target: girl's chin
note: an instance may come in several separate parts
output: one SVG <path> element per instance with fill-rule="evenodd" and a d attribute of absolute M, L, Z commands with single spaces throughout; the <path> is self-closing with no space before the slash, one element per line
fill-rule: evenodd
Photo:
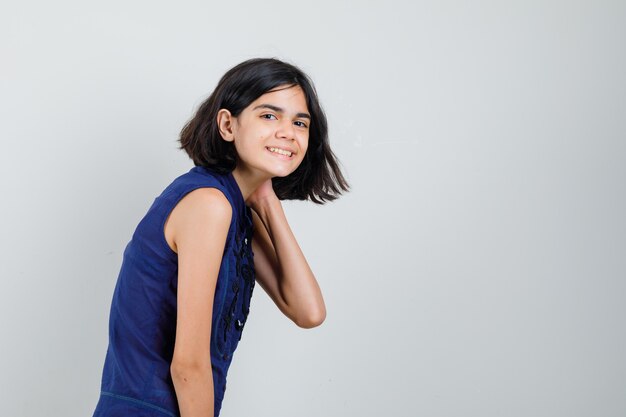
<path fill-rule="evenodd" d="M 294 171 L 291 171 L 287 172 L 274 172 L 270 174 L 272 178 L 279 177 L 285 177 L 291 174 Z"/>
<path fill-rule="evenodd" d="M 264 176 L 268 178 L 281 177 L 285 177 L 293 173 L 297 169 L 297 165 L 295 168 L 292 164 L 272 164 L 268 165 L 264 164 L 255 164 L 253 166 L 258 175 Z"/>
<path fill-rule="evenodd" d="M 272 166 L 267 170 L 268 174 L 269 174 L 273 177 L 285 177 L 293 173 L 297 168 L 298 167 L 291 164 L 277 164 L 279 165 Z"/>

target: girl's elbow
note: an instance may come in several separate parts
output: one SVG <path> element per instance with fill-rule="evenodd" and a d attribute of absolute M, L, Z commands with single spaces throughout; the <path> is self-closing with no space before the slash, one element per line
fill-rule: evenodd
<path fill-rule="evenodd" d="M 173 360 L 170 365 L 170 372 L 173 379 L 185 379 L 185 377 L 191 374 L 207 374 L 212 373 L 212 365 L 210 359 L 208 360 L 195 361 L 187 360 L 183 361 Z"/>
<path fill-rule="evenodd" d="M 302 328 L 308 329 L 320 326 L 324 322 L 326 317 L 326 313 L 325 308 L 314 313 L 308 315 L 295 321 L 296 325 Z"/>

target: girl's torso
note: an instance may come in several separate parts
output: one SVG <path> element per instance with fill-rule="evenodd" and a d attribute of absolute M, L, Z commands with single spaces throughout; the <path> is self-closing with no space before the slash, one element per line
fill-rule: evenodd
<path fill-rule="evenodd" d="M 171 237 L 166 236 L 164 226 L 171 211 L 186 194 L 200 187 L 216 187 L 225 194 L 234 210 L 220 267 L 213 304 L 211 340 L 211 358 L 213 371 L 215 406 L 215 417 L 219 414 L 226 387 L 227 372 L 241 336 L 249 311 L 255 280 L 252 247 L 252 220 L 250 208 L 246 206 L 239 188 L 231 173 L 221 174 L 208 168 L 196 166 L 176 179 L 156 198 L 146 214 L 139 223 L 124 251 L 122 264 L 113 295 L 109 319 L 109 341 L 102 375 L 101 395 L 93 417 L 129 415 L 129 410 L 138 408 L 155 416 L 179 416 L 179 411 L 169 369 L 173 353 L 176 323 L 177 255 L 173 249 Z"/>

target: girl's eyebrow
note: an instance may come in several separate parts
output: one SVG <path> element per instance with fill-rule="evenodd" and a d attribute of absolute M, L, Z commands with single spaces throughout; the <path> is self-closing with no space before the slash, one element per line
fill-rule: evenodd
<path fill-rule="evenodd" d="M 264 103 L 264 104 L 257 105 L 257 106 L 252 109 L 255 110 L 259 108 L 267 108 L 275 111 L 279 113 L 284 113 L 284 109 L 274 105 Z M 303 113 L 301 112 L 296 114 L 296 117 L 303 118 L 307 118 L 311 121 L 311 116 L 307 113 Z"/>

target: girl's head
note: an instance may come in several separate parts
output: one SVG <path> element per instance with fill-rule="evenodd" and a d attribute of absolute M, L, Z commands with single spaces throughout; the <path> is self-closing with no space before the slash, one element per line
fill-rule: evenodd
<path fill-rule="evenodd" d="M 294 135 L 299 135 L 299 149 L 306 132 L 308 139 L 302 149 L 305 149 L 304 155 L 296 155 L 303 160 L 294 171 L 285 176 L 277 176 L 272 179 L 274 190 L 279 199 L 309 200 L 321 204 L 326 200 L 335 200 L 342 191 L 347 191 L 349 187 L 340 170 L 336 158 L 330 148 L 328 141 L 328 131 L 326 117 L 320 105 L 315 88 L 309 77 L 296 66 L 271 58 L 255 58 L 243 62 L 232 68 L 222 77 L 214 91 L 200 106 L 195 115 L 182 129 L 180 137 L 180 148 L 185 150 L 197 166 L 201 165 L 223 173 L 231 172 L 237 165 L 239 158 L 232 138 L 224 137 L 220 130 L 218 112 L 222 117 L 225 113 L 237 119 L 256 100 L 265 94 L 279 94 L 286 98 L 285 92 L 290 92 L 288 96 L 290 100 L 296 100 L 303 95 L 306 106 L 304 113 L 310 115 L 310 120 L 302 113 L 294 122 Z M 267 120 L 272 120 L 272 116 L 262 114 Z M 265 108 L 266 113 L 273 110 Z"/>

